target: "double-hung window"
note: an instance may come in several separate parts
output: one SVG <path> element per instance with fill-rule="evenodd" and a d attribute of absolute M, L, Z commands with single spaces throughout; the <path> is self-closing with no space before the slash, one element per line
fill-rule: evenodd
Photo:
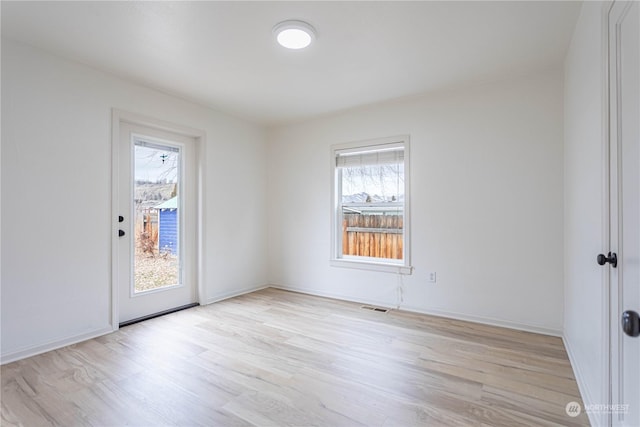
<path fill-rule="evenodd" d="M 332 265 L 363 268 L 407 274 L 411 273 L 410 260 L 409 207 L 409 136 L 400 136 L 332 146 L 333 184 L 333 198 L 332 221 L 333 226 Z"/>

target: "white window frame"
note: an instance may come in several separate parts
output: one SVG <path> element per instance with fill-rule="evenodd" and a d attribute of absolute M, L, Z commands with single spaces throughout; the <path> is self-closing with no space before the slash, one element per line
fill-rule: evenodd
<path fill-rule="evenodd" d="M 331 145 L 331 236 L 331 246 L 330 265 L 336 267 L 344 267 L 386 272 L 408 275 L 412 273 L 411 259 L 410 196 L 410 153 L 409 134 L 389 137 Z M 340 194 L 339 168 L 337 166 L 337 157 L 341 154 L 359 151 L 373 151 L 402 146 L 404 151 L 404 180 L 403 235 L 403 260 L 392 261 L 384 259 L 356 256 L 350 256 L 346 257 L 342 255 L 342 214 L 341 205 L 339 200 Z"/>

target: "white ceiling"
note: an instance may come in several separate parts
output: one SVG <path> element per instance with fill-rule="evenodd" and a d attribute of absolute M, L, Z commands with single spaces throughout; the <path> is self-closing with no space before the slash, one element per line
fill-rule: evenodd
<path fill-rule="evenodd" d="M 263 124 L 275 124 L 294 121 L 361 105 L 448 88 L 529 73 L 559 65 L 564 57 L 580 7 L 580 2 L 486 2 L 482 1 L 460 2 L 203 2 L 2 2 L 2 35 L 52 52 L 160 90 Z M 300 51 L 286 50 L 276 44 L 271 32 L 274 25 L 286 19 L 304 19 L 317 29 L 317 40 L 310 48 Z"/>

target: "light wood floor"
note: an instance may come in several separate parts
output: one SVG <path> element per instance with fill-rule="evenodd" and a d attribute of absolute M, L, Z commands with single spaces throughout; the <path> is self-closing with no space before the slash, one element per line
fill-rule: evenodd
<path fill-rule="evenodd" d="M 564 413 L 567 402 L 576 401 L 582 404 L 563 344 L 559 338 L 404 312 L 377 313 L 360 309 L 360 305 L 272 289 L 267 289 L 207 306 L 199 307 L 126 327 L 116 333 L 2 366 L 2 425 L 119 426 L 197 425 L 210 426 L 423 426 L 454 425 L 458 426 L 589 425 L 586 415 L 571 418 Z"/>

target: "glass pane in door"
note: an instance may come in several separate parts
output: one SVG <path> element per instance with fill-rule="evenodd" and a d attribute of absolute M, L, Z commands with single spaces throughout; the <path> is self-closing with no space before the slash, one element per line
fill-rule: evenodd
<path fill-rule="evenodd" d="M 146 292 L 181 284 L 180 269 L 180 205 L 181 151 L 179 147 L 141 140 L 135 140 L 134 161 L 134 212 L 135 216 L 134 263 L 134 293 Z"/>

